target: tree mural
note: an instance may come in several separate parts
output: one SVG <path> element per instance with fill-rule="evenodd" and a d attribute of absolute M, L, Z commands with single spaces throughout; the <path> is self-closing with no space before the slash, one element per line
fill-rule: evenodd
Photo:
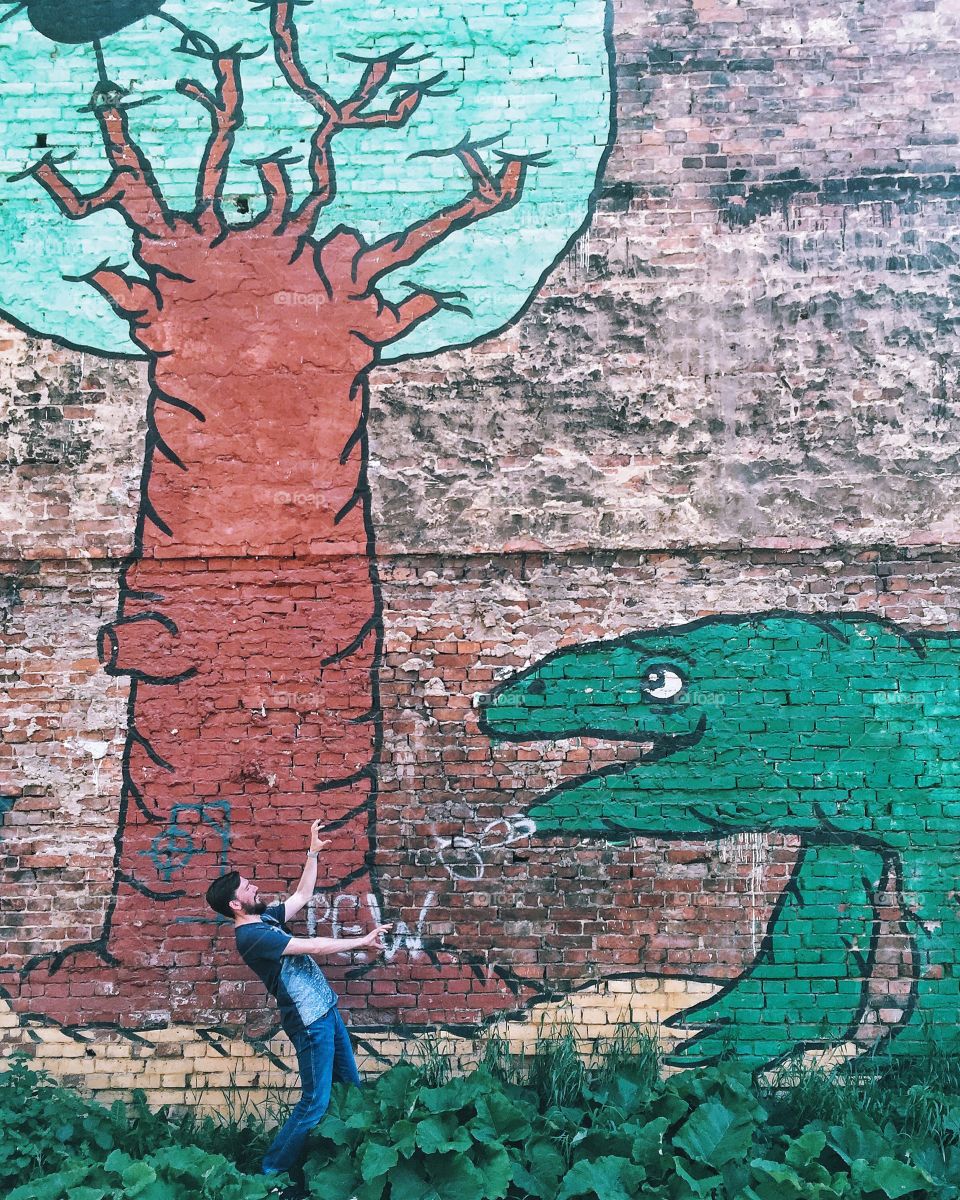
<path fill-rule="evenodd" d="M 611 131 L 607 14 L 599 0 L 535 0 L 510 21 L 476 0 L 424 13 L 336 0 L 309 8 L 303 0 L 49 4 L 35 0 L 14 5 L 0 31 L 4 80 L 30 70 L 43 79 L 60 115 L 36 144 L 5 147 L 9 180 L 0 210 L 0 310 L 18 326 L 71 347 L 147 360 L 150 386 L 145 457 L 133 553 L 122 569 L 118 616 L 100 631 L 99 652 L 106 671 L 129 680 L 128 724 L 116 842 L 114 893 L 101 936 L 29 962 L 7 990 L 19 1006 L 70 1023 L 82 1015 L 134 1025 L 205 1006 L 238 1007 L 210 982 L 178 990 L 172 966 L 223 961 L 197 896 L 227 856 L 287 881 L 300 871 L 303 819 L 322 812 L 330 847 L 320 887 L 328 894 L 379 895 L 370 870 L 381 734 L 377 677 L 383 633 L 367 471 L 369 380 L 379 364 L 479 340 L 513 322 L 587 220 Z M 508 980 L 437 949 L 418 969 L 443 986 L 391 1001 L 395 1016 L 422 1021 L 433 1003 L 446 1019 L 471 1019 L 516 1001 Z M 96 1001 L 83 981 L 112 980 Z M 0 110 L 19 102 L 15 86 L 0 93 Z M 395 959 L 374 971 L 410 978 Z"/>
<path fill-rule="evenodd" d="M 773 613 L 709 617 L 684 625 L 561 649 L 503 683 L 491 697 L 482 720 L 490 736 L 512 742 L 588 735 L 637 745 L 637 757 L 565 781 L 529 809 L 540 836 L 571 834 L 615 841 L 637 835 L 716 840 L 740 831 L 781 831 L 800 835 L 801 851 L 752 965 L 711 999 L 670 1019 L 675 1028 L 700 1030 L 672 1056 L 681 1065 L 712 1059 L 727 1050 L 759 1067 L 808 1047 L 832 1046 L 849 1039 L 874 1042 L 878 1031 L 867 1027 L 871 1007 L 890 1013 L 880 1039 L 897 1055 L 924 1051 L 924 1018 L 954 1024 L 960 1004 L 960 928 L 956 884 L 960 837 L 960 774 L 955 747 L 960 710 L 957 670 L 958 634 L 912 633 L 880 618 Z M 881 933 L 886 941 L 885 962 L 877 962 Z"/>

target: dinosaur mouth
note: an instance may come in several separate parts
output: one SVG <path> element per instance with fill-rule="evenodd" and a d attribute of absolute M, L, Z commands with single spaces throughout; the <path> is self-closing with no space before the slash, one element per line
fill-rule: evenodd
<path fill-rule="evenodd" d="M 694 729 L 684 734 L 655 734 L 627 743 L 622 739 L 591 739 L 595 747 L 612 747 L 622 752 L 627 744 L 636 747 L 638 753 L 564 779 L 560 784 L 541 795 L 531 809 L 530 816 L 542 834 L 561 831 L 549 817 L 551 810 L 561 807 L 565 796 L 572 791 L 590 788 L 594 783 L 641 771 L 645 765 L 650 765 L 695 746 L 703 738 L 707 723 L 704 713 Z M 601 836 L 616 838 L 630 838 L 637 830 L 599 813 L 590 823 Z"/>

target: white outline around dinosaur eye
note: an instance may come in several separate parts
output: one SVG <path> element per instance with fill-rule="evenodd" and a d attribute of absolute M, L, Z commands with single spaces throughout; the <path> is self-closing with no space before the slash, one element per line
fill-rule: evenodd
<path fill-rule="evenodd" d="M 685 688 L 687 682 L 684 676 L 670 664 L 658 663 L 651 663 L 644 669 L 639 689 L 649 698 L 656 701 L 674 701 Z"/>

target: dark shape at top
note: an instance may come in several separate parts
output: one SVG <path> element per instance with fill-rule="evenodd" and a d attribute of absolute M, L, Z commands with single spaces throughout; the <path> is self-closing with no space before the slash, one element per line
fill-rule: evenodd
<path fill-rule="evenodd" d="M 146 17 L 158 13 L 165 0 L 21 0 L 8 16 L 26 9 L 31 23 L 38 32 L 56 42 L 71 44 L 94 42 L 109 36 Z M 16 0 L 4 0 L 5 4 L 16 3 Z"/>

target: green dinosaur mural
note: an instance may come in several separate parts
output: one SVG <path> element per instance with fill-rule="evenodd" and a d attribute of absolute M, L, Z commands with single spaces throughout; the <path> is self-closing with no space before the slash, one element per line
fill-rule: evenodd
<path fill-rule="evenodd" d="M 901 1020 L 886 1031 L 883 1047 L 893 1054 L 917 1053 L 925 1043 L 923 1026 L 954 1028 L 960 1015 L 960 912 L 956 896 L 960 861 L 960 634 L 914 633 L 876 617 L 804 616 L 776 611 L 748 616 L 726 615 L 559 650 L 501 684 L 485 703 L 481 726 L 494 739 L 521 741 L 587 736 L 637 744 L 637 757 L 570 780 L 543 796 L 529 812 L 540 836 L 571 834 L 615 841 L 636 835 L 715 840 L 743 831 L 783 831 L 801 836 L 801 849 L 791 878 L 774 910 L 758 954 L 748 970 L 714 997 L 671 1020 L 678 1028 L 700 1030 L 676 1049 L 673 1061 L 693 1065 L 729 1051 L 760 1067 L 806 1047 L 838 1045 L 855 1034 L 864 1016 L 876 962 L 878 931 L 891 895 L 898 899 L 892 917 L 910 965 L 911 989 Z"/>

